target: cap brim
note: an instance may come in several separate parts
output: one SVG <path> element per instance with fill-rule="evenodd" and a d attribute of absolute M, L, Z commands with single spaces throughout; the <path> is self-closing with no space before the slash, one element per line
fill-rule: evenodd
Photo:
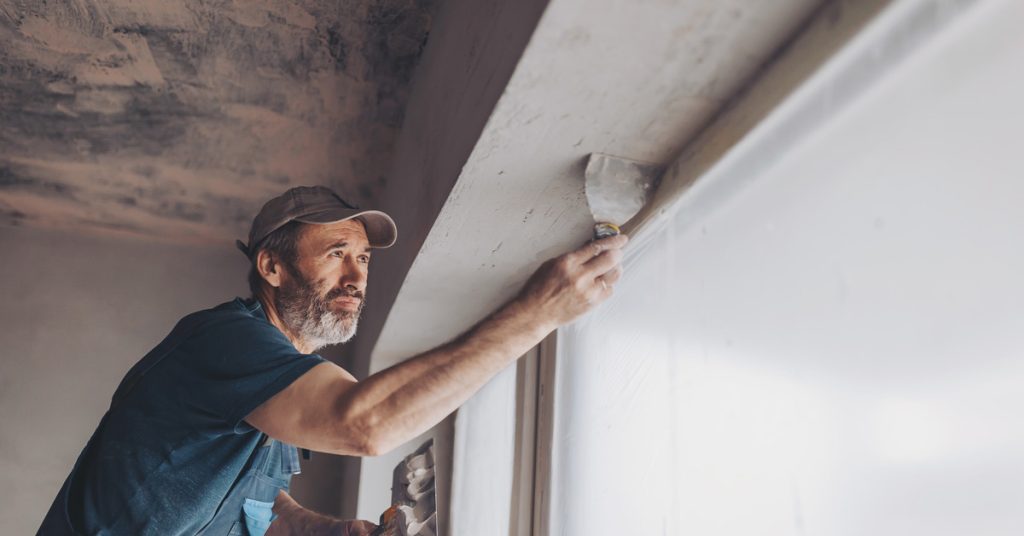
<path fill-rule="evenodd" d="M 293 219 L 304 223 L 319 224 L 334 223 L 354 219 L 358 219 L 363 222 L 370 246 L 374 248 L 387 248 L 392 246 L 397 239 L 397 227 L 391 217 L 384 212 L 373 210 L 367 210 L 349 209 L 338 207 L 302 216 Z"/>

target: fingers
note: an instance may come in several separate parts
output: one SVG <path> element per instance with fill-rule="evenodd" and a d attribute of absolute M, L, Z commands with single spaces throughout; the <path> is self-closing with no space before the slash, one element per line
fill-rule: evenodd
<path fill-rule="evenodd" d="M 347 521 L 345 525 L 346 529 L 346 536 L 370 536 L 377 527 L 378 526 L 371 522 L 363 520 L 353 520 L 351 521 Z"/>
<path fill-rule="evenodd" d="M 628 242 L 628 236 L 623 234 L 589 242 L 568 255 L 571 264 L 577 265 L 581 265 L 605 251 L 610 250 L 621 250 Z"/>
<path fill-rule="evenodd" d="M 621 266 L 617 266 L 603 275 L 597 277 L 593 280 L 594 288 L 589 299 L 593 304 L 604 300 L 610 297 L 614 292 L 614 285 L 620 278 L 622 274 L 622 270 Z"/>
<path fill-rule="evenodd" d="M 604 282 L 607 287 L 612 287 L 621 278 L 622 274 L 622 270 L 621 266 L 616 266 L 612 270 L 597 278 L 598 279 Z"/>
<path fill-rule="evenodd" d="M 610 249 L 603 252 L 583 264 L 582 268 L 584 276 L 594 278 L 602 276 L 620 265 L 623 255 L 621 249 Z"/>
<path fill-rule="evenodd" d="M 583 268 L 589 277 L 600 277 L 621 264 L 622 254 L 622 249 L 628 242 L 629 238 L 625 234 L 612 237 L 595 241 L 588 244 L 594 254 L 583 263 Z"/>
<path fill-rule="evenodd" d="M 529 279 L 520 294 L 519 299 L 537 310 L 546 325 L 560 326 L 568 324 L 611 295 L 613 286 L 621 276 L 622 248 L 630 241 L 626 235 L 621 235 L 591 242 L 578 249 L 545 262 Z"/>
<path fill-rule="evenodd" d="M 594 290 L 589 291 L 588 301 L 592 302 L 604 300 L 612 294 L 614 284 L 620 279 L 622 272 L 621 261 L 623 256 L 622 248 L 629 240 L 625 235 L 619 235 L 593 242 L 589 245 L 593 246 L 592 251 L 600 251 L 596 255 L 585 261 L 581 267 L 583 271 L 580 277 L 592 281 Z"/>
<path fill-rule="evenodd" d="M 274 513 L 279 513 L 288 509 L 299 506 L 297 502 L 286 492 L 282 489 L 275 498 L 273 509 Z"/>

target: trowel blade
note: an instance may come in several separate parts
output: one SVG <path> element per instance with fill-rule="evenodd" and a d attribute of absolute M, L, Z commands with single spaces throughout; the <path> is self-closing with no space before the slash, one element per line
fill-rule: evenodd
<path fill-rule="evenodd" d="M 635 216 L 647 203 L 654 190 L 662 168 L 658 165 L 593 152 L 589 157 L 585 171 L 585 194 L 595 222 L 612 224 L 622 226 Z"/>

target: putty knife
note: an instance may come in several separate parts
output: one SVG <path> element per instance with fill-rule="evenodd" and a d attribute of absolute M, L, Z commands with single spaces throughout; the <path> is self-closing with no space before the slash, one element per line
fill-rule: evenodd
<path fill-rule="evenodd" d="M 662 170 L 661 166 L 598 153 L 591 153 L 585 169 L 585 194 L 595 222 L 594 240 L 620 234 L 620 228 L 637 214 L 646 205 L 654 190 Z"/>

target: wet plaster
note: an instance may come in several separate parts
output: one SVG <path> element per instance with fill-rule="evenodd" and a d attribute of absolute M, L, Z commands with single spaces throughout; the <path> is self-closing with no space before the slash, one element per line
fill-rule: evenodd
<path fill-rule="evenodd" d="M 401 124 L 410 80 L 429 32 L 433 0 L 335 1 L 183 1 L 78 0 L 60 4 L 0 0 L 0 201 L 0 227 L 25 225 L 89 231 L 111 230 L 175 241 L 218 242 L 243 235 L 252 217 L 266 199 L 296 184 L 330 184 L 356 204 L 374 204 L 384 189 L 394 141 Z"/>

